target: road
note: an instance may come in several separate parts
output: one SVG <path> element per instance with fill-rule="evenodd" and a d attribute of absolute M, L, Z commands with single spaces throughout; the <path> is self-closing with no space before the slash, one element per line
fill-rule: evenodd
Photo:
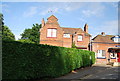
<path fill-rule="evenodd" d="M 112 81 L 116 80 L 114 81 L 120 81 L 119 78 L 120 80 L 119 76 L 120 78 L 120 67 L 115 67 L 108 65 L 93 65 L 92 67 L 88 67 L 79 69 L 74 72 L 72 72 L 66 75 L 56 78 L 58 81 L 58 79 L 61 80 L 61 79 L 64 80 L 68 80 L 68 79 L 72 81 L 80 81 L 78 80 L 83 81 L 88 79 L 88 81 L 92 80 L 90 81 L 92 81 L 96 79 L 96 80 L 100 79 L 105 80 L 110 79 Z"/>

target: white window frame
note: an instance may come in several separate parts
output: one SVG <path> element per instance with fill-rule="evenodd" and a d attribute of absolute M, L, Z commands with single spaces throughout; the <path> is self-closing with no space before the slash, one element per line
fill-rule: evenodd
<path fill-rule="evenodd" d="M 66 33 L 64 33 L 63 36 L 65 38 L 70 38 L 70 34 Z"/>
<path fill-rule="evenodd" d="M 53 28 L 48 28 L 47 31 L 47 37 L 54 37 L 52 38 L 57 37 L 57 29 Z"/>
<path fill-rule="evenodd" d="M 114 42 L 120 42 L 120 38 L 114 38 Z"/>
<path fill-rule="evenodd" d="M 97 53 L 97 58 L 106 58 L 106 51 L 104 50 L 98 50 Z"/>
<path fill-rule="evenodd" d="M 78 41 L 83 41 L 83 36 L 82 35 L 78 35 Z"/>
<path fill-rule="evenodd" d="M 110 57 L 111 59 L 115 59 L 117 56 L 117 54 L 115 53 L 110 53 Z"/>

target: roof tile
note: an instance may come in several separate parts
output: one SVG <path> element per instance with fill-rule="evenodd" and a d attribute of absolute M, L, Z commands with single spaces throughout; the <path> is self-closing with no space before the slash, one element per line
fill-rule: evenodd
<path fill-rule="evenodd" d="M 114 35 L 104 35 L 106 36 L 102 35 L 98 35 L 92 39 L 94 43 L 95 42 L 99 42 L 110 43 L 114 43 L 114 40 L 113 42 L 112 37 L 114 37 Z"/>

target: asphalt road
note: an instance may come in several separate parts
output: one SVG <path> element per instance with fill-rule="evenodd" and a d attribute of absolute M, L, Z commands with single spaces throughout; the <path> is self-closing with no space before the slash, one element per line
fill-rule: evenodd
<path fill-rule="evenodd" d="M 72 81 L 80 81 L 78 80 L 82 81 L 86 80 L 90 81 L 91 80 L 92 81 L 96 79 L 96 81 L 100 79 L 101 80 L 105 80 L 110 79 L 112 81 L 120 81 L 120 77 L 119 79 L 120 75 L 120 67 L 115 67 L 108 65 L 94 65 L 91 67 L 82 68 L 78 70 L 77 70 L 74 72 L 72 72 L 66 75 L 56 78 L 58 81 L 58 79 L 61 80 L 61 79 L 64 80 L 68 80 L 68 79 Z"/>

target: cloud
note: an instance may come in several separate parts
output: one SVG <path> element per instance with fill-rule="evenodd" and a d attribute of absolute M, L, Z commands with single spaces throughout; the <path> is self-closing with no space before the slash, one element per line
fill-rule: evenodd
<path fill-rule="evenodd" d="M 10 10 L 8 10 L 9 6 L 9 5 L 2 3 L 0 3 L 0 13 L 1 11 L 4 12 L 10 12 Z"/>
<path fill-rule="evenodd" d="M 63 13 L 76 10 L 80 8 L 83 4 L 81 3 L 71 2 L 67 3 L 69 2 L 66 3 L 67 2 L 62 3 L 49 3 L 46 8 L 45 6 L 40 14 L 44 15 L 48 14 L 49 11 L 52 11 L 52 13 L 62 13 L 63 11 Z"/>
<path fill-rule="evenodd" d="M 10 7 L 6 4 L 0 4 L 0 7 Z"/>
<path fill-rule="evenodd" d="M 108 3 L 111 5 L 116 8 L 118 8 L 118 2 L 111 2 L 113 3 Z"/>
<path fill-rule="evenodd" d="M 23 16 L 26 17 L 31 17 L 35 15 L 35 13 L 36 15 L 38 11 L 37 10 L 38 7 L 33 6 L 31 7 L 26 11 L 23 13 Z"/>
<path fill-rule="evenodd" d="M 104 31 L 105 30 L 108 34 L 114 34 L 114 35 L 118 34 L 118 21 L 116 20 L 114 21 L 110 21 L 105 23 L 105 26 L 102 27 Z"/>
<path fill-rule="evenodd" d="M 95 30 L 102 32 L 106 32 L 108 34 L 113 35 L 117 35 L 118 33 L 118 20 L 114 20 L 112 21 L 108 21 L 104 23 L 102 23 L 104 24 L 96 28 L 98 29 Z"/>
<path fill-rule="evenodd" d="M 63 6 L 63 10 L 64 9 L 67 11 L 73 11 L 78 9 L 82 7 L 83 5 L 83 3 L 76 2 L 72 2 L 70 3 L 64 5 L 66 6 Z"/>
<path fill-rule="evenodd" d="M 92 36 L 93 39 L 96 35 L 101 34 L 101 32 L 105 32 L 106 35 L 118 35 L 119 34 L 120 36 L 120 31 L 119 33 L 120 30 L 118 30 L 118 21 L 116 20 L 112 20 L 114 21 L 107 21 L 102 24 L 102 25 L 95 27 L 90 26 L 92 31 L 90 31 L 90 32 Z"/>
<path fill-rule="evenodd" d="M 88 3 L 87 9 L 82 10 L 82 14 L 87 17 L 96 16 L 100 16 L 105 15 L 103 13 L 105 9 L 105 6 L 100 3 Z"/>

